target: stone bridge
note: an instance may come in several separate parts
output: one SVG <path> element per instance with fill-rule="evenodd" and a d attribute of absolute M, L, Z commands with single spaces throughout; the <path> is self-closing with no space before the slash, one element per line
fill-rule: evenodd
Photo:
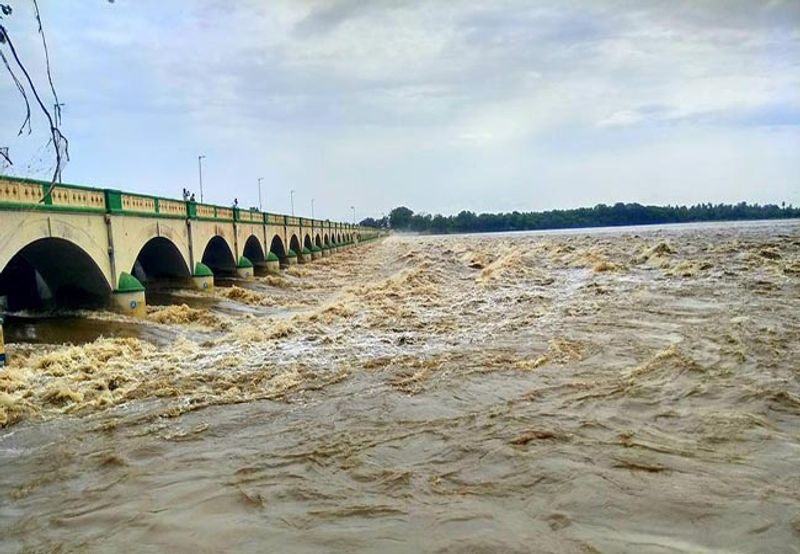
<path fill-rule="evenodd" d="M 275 271 L 294 263 L 305 263 L 379 237 L 379 230 L 344 223 L 318 220 L 83 186 L 58 184 L 48 195 L 49 182 L 0 176 L 0 301 L 10 309 L 24 308 L 35 302 L 63 305 L 83 305 L 109 303 L 122 312 L 137 315 L 144 315 L 146 285 L 156 279 L 169 278 L 206 291 L 214 287 L 214 275 L 236 275 L 245 279 L 257 272 Z"/>

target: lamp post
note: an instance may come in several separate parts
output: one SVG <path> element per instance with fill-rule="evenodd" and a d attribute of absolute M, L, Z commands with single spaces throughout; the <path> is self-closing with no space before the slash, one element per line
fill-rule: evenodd
<path fill-rule="evenodd" d="M 315 199 L 312 198 L 311 201 L 311 206 L 312 220 L 314 219 L 314 215 Z"/>
<path fill-rule="evenodd" d="M 352 206 L 350 207 L 353 213 L 353 224 L 355 227 L 355 223 L 356 215 L 355 208 L 356 207 Z"/>
<path fill-rule="evenodd" d="M 295 191 L 293 188 L 290 192 L 291 210 L 292 217 L 294 217 L 294 195 Z"/>
<path fill-rule="evenodd" d="M 207 156 L 203 155 L 199 155 L 198 158 L 199 183 L 200 191 L 200 198 L 201 204 L 203 201 L 203 192 L 202 169 L 202 160 Z"/>
<path fill-rule="evenodd" d="M 259 207 L 259 211 L 263 211 L 262 203 L 261 184 L 263 177 L 259 177 L 258 180 L 258 191 Z"/>

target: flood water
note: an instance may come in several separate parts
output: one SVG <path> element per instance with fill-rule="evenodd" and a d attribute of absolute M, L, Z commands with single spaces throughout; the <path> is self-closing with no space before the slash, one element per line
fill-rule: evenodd
<path fill-rule="evenodd" d="M 477 236 L 393 237 L 247 284 L 230 283 L 210 299 L 186 290 L 153 294 L 147 322 L 101 313 L 29 322 L 29 331 L 10 333 L 9 366 L 0 375 L 0 552 L 552 552 L 557 553 L 800 552 L 800 222 L 752 223 Z"/>

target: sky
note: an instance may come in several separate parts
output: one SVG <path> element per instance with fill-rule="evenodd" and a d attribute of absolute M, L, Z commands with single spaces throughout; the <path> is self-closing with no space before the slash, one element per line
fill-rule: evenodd
<path fill-rule="evenodd" d="M 85 0 L 78 2 L 39 0 L 71 158 L 63 173 L 63 181 L 175 197 L 187 186 L 199 195 L 197 155 L 203 154 L 204 199 L 211 203 L 258 206 L 258 177 L 262 177 L 263 209 L 288 214 L 293 189 L 296 214 L 310 216 L 313 198 L 316 217 L 343 220 L 377 216 L 401 205 L 425 213 L 528 211 L 629 202 L 672 204 L 749 201 L 800 204 L 800 0 L 649 1 L 397 0 L 182 0 Z M 0 146 L 8 146 L 15 165 L 5 172 L 48 179 L 53 159 L 45 148 L 49 130 L 41 116 L 34 116 L 32 134 L 16 136 L 25 108 L 8 75 L 0 71 Z M 15 11 L 2 21 L 48 103 L 43 54 L 30 0 L 7 0 Z"/>

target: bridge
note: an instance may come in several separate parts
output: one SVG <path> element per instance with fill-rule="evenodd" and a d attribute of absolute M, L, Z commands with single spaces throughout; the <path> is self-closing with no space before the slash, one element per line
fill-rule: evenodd
<path fill-rule="evenodd" d="M 246 280 L 256 273 L 277 272 L 291 264 L 306 263 L 380 237 L 380 231 L 347 223 L 305 218 L 264 212 L 77 185 L 59 184 L 51 190 L 49 182 L 0 176 L 0 301 L 10 310 L 50 305 L 106 305 L 128 315 L 143 316 L 146 312 L 146 288 L 149 283 L 162 279 L 170 279 L 190 287 L 208 291 L 213 289 L 215 276 L 237 276 Z"/>

